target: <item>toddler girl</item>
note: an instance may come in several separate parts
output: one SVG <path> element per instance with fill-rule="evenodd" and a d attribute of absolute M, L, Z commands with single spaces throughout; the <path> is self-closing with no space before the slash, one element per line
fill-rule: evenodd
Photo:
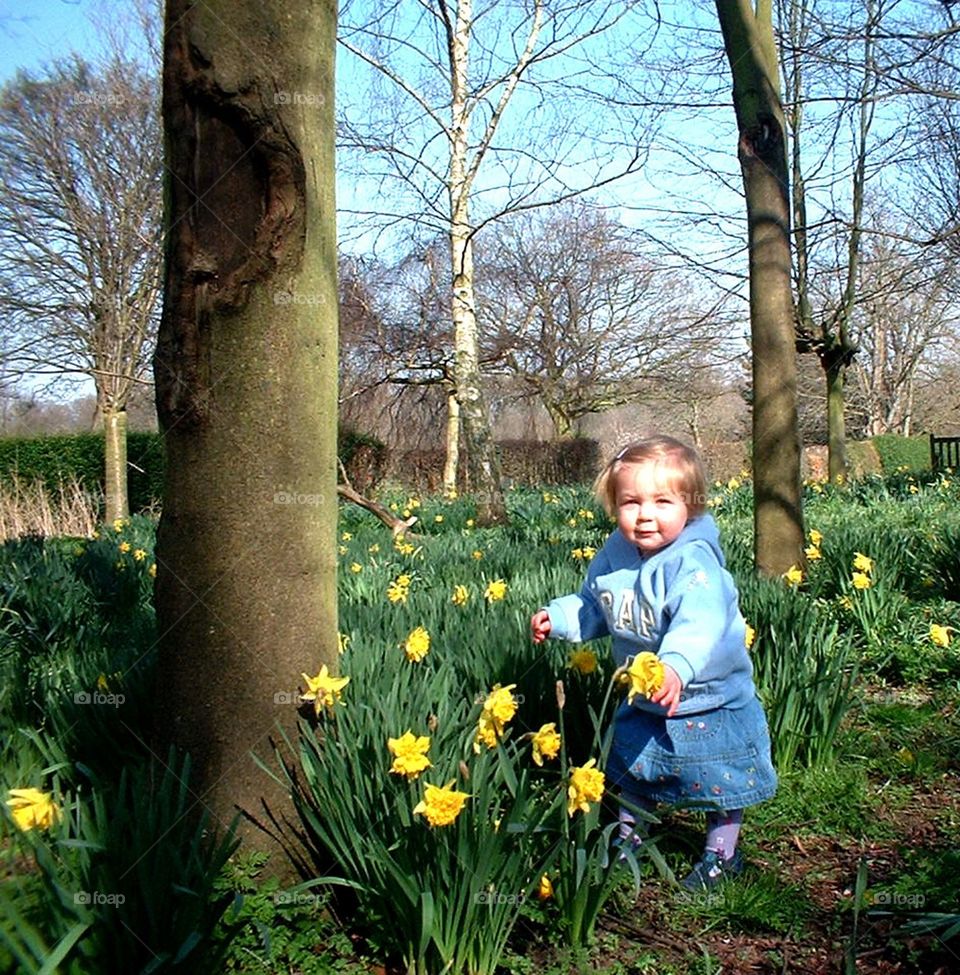
<path fill-rule="evenodd" d="M 757 696 L 745 642 L 746 629 L 733 579 L 726 569 L 715 522 L 706 512 L 706 478 L 698 453 L 675 439 L 658 435 L 626 446 L 608 463 L 595 487 L 605 508 L 619 526 L 591 562 L 581 592 L 556 598 L 530 620 L 535 643 L 553 637 L 579 642 L 611 634 L 616 666 L 626 666 L 640 651 L 654 652 L 663 665 L 664 681 L 648 700 L 640 694 L 617 710 L 607 776 L 621 789 L 620 836 L 625 842 L 640 843 L 642 836 L 630 807 L 651 810 L 657 802 L 680 803 L 698 800 L 709 805 L 704 855 L 681 884 L 690 891 L 707 890 L 744 869 L 737 845 L 743 808 L 770 798 L 777 789 L 765 716 Z"/>

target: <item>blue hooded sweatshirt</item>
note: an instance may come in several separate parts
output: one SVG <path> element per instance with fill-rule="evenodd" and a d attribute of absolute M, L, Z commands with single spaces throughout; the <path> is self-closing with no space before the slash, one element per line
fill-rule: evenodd
<path fill-rule="evenodd" d="M 752 667 L 745 645 L 746 626 L 738 606 L 738 594 L 720 548 L 718 531 L 713 517 L 706 514 L 691 520 L 673 542 L 645 558 L 619 530 L 612 534 L 590 564 L 581 592 L 560 597 L 548 603 L 552 637 L 579 643 L 609 634 L 613 637 L 613 656 L 618 667 L 626 664 L 641 651 L 651 651 L 677 672 L 683 686 L 676 714 L 698 713 L 720 707 L 739 708 L 756 698 Z M 637 694 L 633 706 L 662 713 L 667 710 Z"/>

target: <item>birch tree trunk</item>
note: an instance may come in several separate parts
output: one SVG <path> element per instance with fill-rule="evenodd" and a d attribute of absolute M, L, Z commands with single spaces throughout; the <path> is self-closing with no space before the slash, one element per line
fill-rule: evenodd
<path fill-rule="evenodd" d="M 166 491 L 158 538 L 156 599 L 160 633 L 160 732 L 192 756 L 195 778 L 190 788 L 223 827 L 242 810 L 241 836 L 253 846 L 275 851 L 278 846 L 259 827 L 293 813 L 288 794 L 255 764 L 252 754 L 272 760 L 270 740 L 279 727 L 295 732 L 300 676 L 337 663 L 336 548 L 337 288 L 334 183 L 334 56 L 336 0 L 167 0 L 163 109 L 167 151 L 167 240 L 164 308 L 155 363 L 157 402 L 166 448 Z"/>
<path fill-rule="evenodd" d="M 445 493 L 452 496 L 457 492 L 457 476 L 459 461 L 459 443 L 461 426 L 459 402 L 455 392 L 449 392 L 447 399 L 447 417 L 445 447 L 445 461 L 443 477 L 443 488 Z"/>
<path fill-rule="evenodd" d="M 803 562 L 804 537 L 800 477 L 801 448 L 798 429 L 794 319 L 790 256 L 790 211 L 784 117 L 780 99 L 776 49 L 772 24 L 772 0 L 756 0 L 756 8 L 747 0 L 715 0 L 733 80 L 733 96 L 739 132 L 738 153 L 744 182 L 748 224 L 753 400 L 753 438 L 755 558 L 759 571 L 776 576 Z"/>
<path fill-rule="evenodd" d="M 477 520 L 479 524 L 491 524 L 505 521 L 507 516 L 500 485 L 500 470 L 491 429 L 489 413 L 482 388 L 479 359 L 474 281 L 473 232 L 469 217 L 469 197 L 476 166 L 468 168 L 470 109 L 468 105 L 468 76 L 470 31 L 473 21 L 472 0 L 458 0 L 455 19 L 449 38 L 451 101 L 451 148 L 449 178 L 450 238 L 452 285 L 452 318 L 454 329 L 454 366 L 457 400 L 467 456 L 469 487 L 477 496 Z"/>
<path fill-rule="evenodd" d="M 105 513 L 107 523 L 127 518 L 129 514 L 127 468 L 127 413 L 122 409 L 103 413 L 105 445 Z"/>

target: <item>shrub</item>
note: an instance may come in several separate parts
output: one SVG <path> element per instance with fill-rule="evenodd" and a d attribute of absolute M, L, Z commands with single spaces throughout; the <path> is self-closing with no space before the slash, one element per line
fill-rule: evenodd
<path fill-rule="evenodd" d="M 904 468 L 913 471 L 930 470 L 930 450 L 928 436 L 914 436 L 908 437 L 892 434 L 884 434 L 872 438 L 871 442 L 879 455 L 883 474 L 891 474 Z"/>

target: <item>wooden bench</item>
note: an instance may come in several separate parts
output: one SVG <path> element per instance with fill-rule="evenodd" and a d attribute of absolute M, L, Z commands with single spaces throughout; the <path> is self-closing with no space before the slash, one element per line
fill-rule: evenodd
<path fill-rule="evenodd" d="M 930 438 L 931 466 L 932 470 L 955 469 L 960 468 L 960 437 L 937 437 L 931 433 Z"/>

